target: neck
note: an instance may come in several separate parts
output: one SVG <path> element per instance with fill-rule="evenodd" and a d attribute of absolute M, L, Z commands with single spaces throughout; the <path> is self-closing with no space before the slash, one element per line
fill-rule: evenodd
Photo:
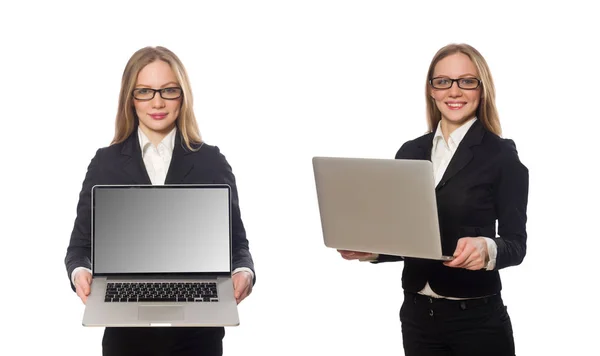
<path fill-rule="evenodd" d="M 470 120 L 474 118 L 472 117 L 467 119 L 461 122 L 452 122 L 442 117 L 440 126 L 441 126 L 442 135 L 447 143 L 449 137 L 455 130 L 463 125 Z"/>
<path fill-rule="evenodd" d="M 171 131 L 174 128 L 175 124 L 173 124 L 173 125 L 163 130 L 159 131 L 152 130 L 150 129 L 144 125 L 140 125 L 140 128 L 145 135 L 154 146 L 158 146 L 162 141 Z"/>

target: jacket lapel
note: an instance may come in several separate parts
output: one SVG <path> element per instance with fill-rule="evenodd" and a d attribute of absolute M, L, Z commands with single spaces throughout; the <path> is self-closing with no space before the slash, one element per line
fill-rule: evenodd
<path fill-rule="evenodd" d="M 479 120 L 476 120 L 468 131 L 459 145 L 448 166 L 442 178 L 436 187 L 436 191 L 446 185 L 448 181 L 458 173 L 472 160 L 473 156 L 472 147 L 476 145 L 481 144 L 485 130 Z M 431 149 L 429 157 L 431 158 Z"/>
<path fill-rule="evenodd" d="M 151 184 L 151 182 L 143 162 L 142 157 L 141 150 L 136 129 L 124 143 L 121 152 L 123 170 L 131 177 L 136 184 Z"/>
<path fill-rule="evenodd" d="M 172 157 L 165 181 L 165 184 L 176 184 L 183 183 L 184 179 L 194 167 L 193 151 L 189 150 L 182 141 L 179 131 L 177 131 Z"/>

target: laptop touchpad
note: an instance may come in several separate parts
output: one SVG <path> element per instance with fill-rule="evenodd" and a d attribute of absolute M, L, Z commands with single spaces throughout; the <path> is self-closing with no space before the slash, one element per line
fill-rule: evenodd
<path fill-rule="evenodd" d="M 184 307 L 180 306 L 138 306 L 138 316 L 139 320 L 152 321 L 184 320 Z"/>

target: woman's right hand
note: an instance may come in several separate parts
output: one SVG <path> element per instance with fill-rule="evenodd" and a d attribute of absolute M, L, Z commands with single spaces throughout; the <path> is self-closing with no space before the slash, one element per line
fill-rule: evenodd
<path fill-rule="evenodd" d="M 76 273 L 74 280 L 75 280 L 76 293 L 80 298 L 84 304 L 86 304 L 87 298 L 90 293 L 91 289 L 92 275 L 87 270 L 83 269 Z"/>
<path fill-rule="evenodd" d="M 341 255 L 343 259 L 350 260 L 357 260 L 357 259 L 361 261 L 372 261 L 377 259 L 378 255 L 379 254 L 364 252 L 353 251 L 343 250 L 337 250 Z"/>

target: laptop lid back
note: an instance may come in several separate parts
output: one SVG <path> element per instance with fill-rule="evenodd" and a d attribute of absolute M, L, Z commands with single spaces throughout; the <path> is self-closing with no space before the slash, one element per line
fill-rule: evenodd
<path fill-rule="evenodd" d="M 430 161 L 414 160 L 314 157 L 313 166 L 323 233 L 325 245 L 332 248 L 413 257 L 439 259 L 442 254 L 432 166 Z"/>

